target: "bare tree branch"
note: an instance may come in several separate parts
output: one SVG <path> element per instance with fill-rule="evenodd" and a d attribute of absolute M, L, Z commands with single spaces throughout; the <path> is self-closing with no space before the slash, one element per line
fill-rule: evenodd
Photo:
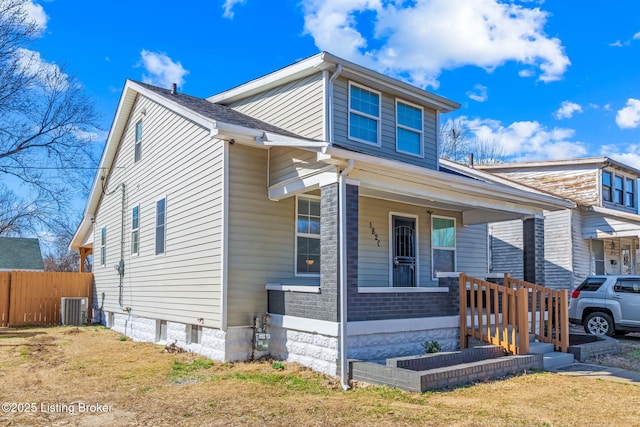
<path fill-rule="evenodd" d="M 91 148 L 91 137 L 98 128 L 96 124 L 98 119 L 93 102 L 83 93 L 81 86 L 75 77 L 66 73 L 63 67 L 44 61 L 37 52 L 28 49 L 29 45 L 39 36 L 39 29 L 26 12 L 27 0 L 0 0 L 0 186 L 4 182 L 5 200 L 0 199 L 0 234 L 7 233 L 19 234 L 49 227 L 58 217 L 66 215 L 71 197 L 70 192 L 78 188 L 83 188 L 87 177 L 86 168 L 96 165 Z M 8 182 L 15 184 L 16 180 L 21 183 L 20 199 L 7 189 Z"/>

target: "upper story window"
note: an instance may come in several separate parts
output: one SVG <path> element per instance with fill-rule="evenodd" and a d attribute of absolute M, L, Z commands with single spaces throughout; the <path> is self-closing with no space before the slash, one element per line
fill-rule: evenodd
<path fill-rule="evenodd" d="M 139 253 L 139 206 L 134 206 L 132 210 L 131 223 L 131 254 L 136 255 Z"/>
<path fill-rule="evenodd" d="M 418 156 L 423 156 L 423 108 L 401 101 L 396 101 L 396 126 L 397 131 L 396 150 L 405 153 Z"/>
<path fill-rule="evenodd" d="M 166 199 L 164 198 L 156 201 L 156 222 L 155 245 L 155 255 L 165 254 L 166 223 Z"/>
<path fill-rule="evenodd" d="M 635 195 L 636 191 L 636 179 L 617 174 L 610 171 L 603 171 L 602 176 L 602 198 L 603 202 L 607 202 L 626 207 L 634 208 L 636 199 Z"/>
<path fill-rule="evenodd" d="M 101 229 L 100 244 L 100 265 L 105 267 L 106 263 L 106 227 L 102 227 Z"/>
<path fill-rule="evenodd" d="M 138 121 L 136 124 L 135 129 L 135 146 L 134 161 L 136 162 L 140 160 L 141 160 L 141 154 L 142 132 L 142 121 Z"/>
<path fill-rule="evenodd" d="M 380 93 L 355 84 L 350 81 L 349 88 L 349 138 L 355 140 L 375 145 L 380 145 L 380 123 L 381 97 Z"/>
<path fill-rule="evenodd" d="M 296 225 L 296 274 L 301 275 L 320 275 L 320 198 L 299 197 L 297 200 Z"/>
<path fill-rule="evenodd" d="M 611 202 L 612 200 L 612 174 L 609 172 L 603 172 L 602 175 L 602 189 L 603 201 L 606 201 Z"/>

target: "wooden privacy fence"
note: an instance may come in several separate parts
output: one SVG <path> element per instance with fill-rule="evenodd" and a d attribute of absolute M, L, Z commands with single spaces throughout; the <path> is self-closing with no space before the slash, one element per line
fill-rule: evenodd
<path fill-rule="evenodd" d="M 71 273 L 12 271 L 10 272 L 0 272 L 0 326 L 9 326 L 13 327 L 28 325 L 59 325 L 61 321 L 60 305 L 62 297 L 88 297 L 88 308 L 92 303 L 92 293 L 93 277 L 92 273 Z"/>
<path fill-rule="evenodd" d="M 529 350 L 529 335 L 533 333 L 538 341 L 552 343 L 557 350 L 567 352 L 569 339 L 568 326 L 568 290 L 555 290 L 512 278 L 506 274 L 502 285 L 471 277 L 461 273 L 460 280 L 460 347 L 466 349 L 469 336 L 492 344 L 499 345 L 512 354 L 527 354 Z"/>

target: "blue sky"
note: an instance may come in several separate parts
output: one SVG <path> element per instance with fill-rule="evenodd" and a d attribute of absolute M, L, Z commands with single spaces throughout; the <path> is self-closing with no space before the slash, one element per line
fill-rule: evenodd
<path fill-rule="evenodd" d="M 41 25 L 41 37 L 30 47 L 52 66 L 64 64 L 67 70 L 76 74 L 102 115 L 103 132 L 97 132 L 96 147 L 101 148 L 114 115 L 125 78 L 140 80 L 166 87 L 177 81 L 182 91 L 203 98 L 265 74 L 323 50 L 412 83 L 463 104 L 459 111 L 444 117 L 455 118 L 469 128 L 469 137 L 498 142 L 511 160 L 537 160 L 606 155 L 640 168 L 640 1 L 618 0 L 603 7 L 603 2 L 555 0 L 540 1 L 454 0 L 194 0 L 183 2 L 140 0 L 135 2 L 109 1 L 44 0 L 29 7 L 32 15 Z"/>

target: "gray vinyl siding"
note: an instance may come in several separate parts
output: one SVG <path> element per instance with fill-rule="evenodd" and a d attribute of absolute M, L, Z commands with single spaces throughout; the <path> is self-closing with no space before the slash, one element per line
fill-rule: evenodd
<path fill-rule="evenodd" d="M 521 220 L 514 220 L 489 224 L 491 264 L 491 273 L 510 273 L 512 277 L 522 279 L 524 276 L 523 247 L 523 225 Z"/>
<path fill-rule="evenodd" d="M 271 124 L 308 138 L 324 140 L 324 86 L 321 72 L 316 74 L 281 86 L 229 105 L 236 110 Z"/>
<path fill-rule="evenodd" d="M 279 201 L 269 201 L 266 185 L 267 167 L 267 150 L 236 144 L 230 147 L 229 158 L 229 203 L 228 214 L 229 222 L 227 303 L 228 307 L 228 326 L 242 326 L 252 324 L 253 317 L 267 312 L 267 293 L 265 283 L 278 283 L 290 285 L 320 285 L 319 277 L 296 277 L 294 271 L 295 229 L 295 196 Z"/>
<path fill-rule="evenodd" d="M 458 227 L 456 235 L 457 255 L 457 271 L 466 273 L 473 276 L 478 276 L 482 277 L 488 273 L 488 229 L 487 224 L 476 224 L 463 227 Z"/>
<path fill-rule="evenodd" d="M 293 178 L 306 175 L 322 168 L 327 167 L 327 164 L 320 163 L 316 161 L 316 153 L 311 151 L 307 151 L 295 148 L 285 147 L 271 147 L 270 152 L 269 185 L 273 185 L 287 180 Z"/>
<path fill-rule="evenodd" d="M 583 223 L 581 210 L 576 209 L 571 210 L 572 228 L 572 244 L 574 280 L 573 285 L 575 287 L 581 283 L 586 277 L 594 271 L 591 266 L 592 265 L 590 245 L 590 239 L 584 239 L 582 233 L 582 223 Z"/>
<path fill-rule="evenodd" d="M 122 312 L 118 299 L 119 276 L 113 267 L 120 261 L 122 203 L 121 183 L 125 183 L 124 248 L 125 273 L 123 285 L 123 306 L 131 308 L 132 315 L 192 324 L 200 324 L 212 327 L 221 327 L 221 282 L 223 143 L 211 138 L 208 131 L 143 97 L 139 97 L 131 115 L 111 175 L 106 183 L 95 221 L 94 246 L 99 254 L 101 227 L 107 228 L 106 266 L 95 265 L 94 272 L 99 304 L 107 311 Z M 156 200 L 166 198 L 165 254 L 155 255 Z M 139 205 L 139 255 L 131 255 L 131 208 Z M 141 119 L 143 123 L 141 160 L 134 164 L 134 141 L 135 125 Z"/>
<path fill-rule="evenodd" d="M 350 149 L 379 157 L 392 159 L 425 167 L 431 169 L 437 169 L 437 116 L 436 111 L 425 107 L 423 111 L 423 144 L 424 158 L 414 156 L 402 153 L 396 152 L 396 99 L 404 100 L 383 92 L 381 96 L 381 146 L 377 146 L 348 139 L 348 115 L 349 101 L 348 96 L 349 80 L 339 77 L 334 83 L 334 142 L 339 145 Z"/>
<path fill-rule="evenodd" d="M 614 237 L 628 237 L 637 236 L 640 228 L 640 221 L 635 221 L 628 219 L 622 219 L 610 216 L 597 212 L 583 212 L 583 236 L 590 238 L 599 237 L 597 238 Z"/>
<path fill-rule="evenodd" d="M 418 256 L 419 286 L 437 286 L 437 280 L 433 280 L 431 276 L 431 228 L 430 217 L 422 207 L 374 198 L 359 196 L 358 244 L 358 287 L 391 287 L 390 270 L 390 218 L 391 214 L 398 216 L 406 215 L 410 217 L 417 216 L 418 238 Z M 434 211 L 432 215 L 451 217 L 456 219 L 457 228 L 456 233 L 460 231 L 461 218 L 459 214 L 445 211 Z M 456 258 L 460 262 L 460 254 L 456 253 Z M 458 239 L 457 249 L 461 248 Z"/>
<path fill-rule="evenodd" d="M 562 211 L 545 212 L 544 216 L 545 220 L 544 227 L 545 281 L 545 287 L 561 289 L 572 289 L 573 281 L 573 274 L 572 229 L 571 222 L 572 210 L 560 210 Z"/>

